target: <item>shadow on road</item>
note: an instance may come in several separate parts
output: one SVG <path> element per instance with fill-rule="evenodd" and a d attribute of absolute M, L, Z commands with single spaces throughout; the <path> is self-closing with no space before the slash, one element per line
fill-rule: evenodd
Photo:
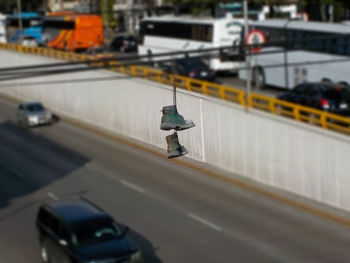
<path fill-rule="evenodd" d="M 160 248 L 158 248 L 153 246 L 151 242 L 146 238 L 142 235 L 130 229 L 128 233 L 128 237 L 136 243 L 141 250 L 142 252 L 144 263 L 162 263 L 162 262 L 157 256 L 155 252 Z"/>
<path fill-rule="evenodd" d="M 89 160 L 85 157 L 48 139 L 34 133 L 30 130 L 16 125 L 10 122 L 0 123 L 0 209 L 8 206 L 10 200 L 17 197 L 26 195 L 43 187 L 69 174 L 85 165 Z"/>

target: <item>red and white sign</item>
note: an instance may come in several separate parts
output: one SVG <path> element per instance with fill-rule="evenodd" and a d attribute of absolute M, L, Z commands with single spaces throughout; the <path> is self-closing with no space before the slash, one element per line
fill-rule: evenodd
<path fill-rule="evenodd" d="M 256 53 L 260 52 L 260 51 L 262 47 L 258 45 L 266 43 L 266 37 L 262 31 L 258 30 L 251 30 L 247 36 L 245 41 L 247 45 L 252 45 L 254 46 L 250 47 L 251 52 Z"/>
<path fill-rule="evenodd" d="M 303 21 L 307 21 L 305 22 L 309 21 L 309 16 L 307 12 L 301 11 L 303 12 L 298 12 L 296 15 L 296 19 Z"/>

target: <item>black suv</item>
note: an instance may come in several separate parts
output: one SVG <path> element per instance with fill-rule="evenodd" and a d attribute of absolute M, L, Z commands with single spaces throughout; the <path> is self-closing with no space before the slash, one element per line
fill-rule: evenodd
<path fill-rule="evenodd" d="M 64 262 L 79 263 L 92 262 L 97 263 L 101 262 L 108 263 L 122 262 L 135 263 L 143 262 L 141 252 L 126 236 L 128 228 L 120 225 L 109 215 L 89 201 L 82 199 L 68 199 L 64 200 L 53 201 L 42 205 L 39 210 L 36 221 L 41 249 L 41 255 L 44 262 L 52 262 L 59 263 Z"/>
<path fill-rule="evenodd" d="M 312 82 L 308 83 L 303 83 L 298 85 L 291 90 L 283 93 L 277 96 L 278 99 L 298 104 L 305 106 L 310 107 L 340 115 L 345 116 L 350 116 L 350 88 L 341 84 L 321 82 Z"/>

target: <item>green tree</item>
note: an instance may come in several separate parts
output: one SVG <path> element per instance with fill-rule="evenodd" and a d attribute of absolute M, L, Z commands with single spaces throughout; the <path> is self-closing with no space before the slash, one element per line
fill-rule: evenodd
<path fill-rule="evenodd" d="M 218 7 L 219 3 L 231 2 L 233 1 L 225 0 L 220 0 L 222 1 L 216 0 L 167 0 L 168 3 L 170 3 L 178 10 L 182 9 L 187 10 L 191 13 L 195 15 L 201 14 L 202 12 L 207 10 L 213 12 Z"/>
<path fill-rule="evenodd" d="M 333 5 L 334 9 L 334 21 L 340 21 L 344 19 L 345 8 L 350 9 L 350 1 L 342 0 L 299 0 L 298 5 L 300 9 L 308 12 L 312 20 L 320 20 L 324 19 L 325 14 L 325 5 Z M 238 2 L 242 2 L 244 1 L 222 0 L 167 0 L 167 3 L 171 3 L 177 10 L 186 10 L 190 13 L 196 15 L 200 14 L 207 10 L 213 11 L 217 8 L 220 3 Z M 266 5 L 270 6 L 280 4 L 283 2 L 280 0 L 248 0 L 249 7 L 255 4 L 258 6 Z"/>
<path fill-rule="evenodd" d="M 113 28 L 115 28 L 117 24 L 114 16 L 113 7 L 114 0 L 104 0 L 100 1 L 100 6 L 101 14 L 105 22 L 107 18 L 107 23 L 108 27 Z M 106 10 L 106 6 L 105 1 L 107 1 L 107 8 Z"/>

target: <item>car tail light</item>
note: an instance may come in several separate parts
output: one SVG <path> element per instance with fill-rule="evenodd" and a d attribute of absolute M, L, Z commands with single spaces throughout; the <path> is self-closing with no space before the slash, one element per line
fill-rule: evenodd
<path fill-rule="evenodd" d="M 320 103 L 323 109 L 329 109 L 330 107 L 328 100 L 324 99 L 320 99 Z"/>
<path fill-rule="evenodd" d="M 191 77 L 194 77 L 196 74 L 197 73 L 193 71 L 188 74 L 190 78 Z"/>

